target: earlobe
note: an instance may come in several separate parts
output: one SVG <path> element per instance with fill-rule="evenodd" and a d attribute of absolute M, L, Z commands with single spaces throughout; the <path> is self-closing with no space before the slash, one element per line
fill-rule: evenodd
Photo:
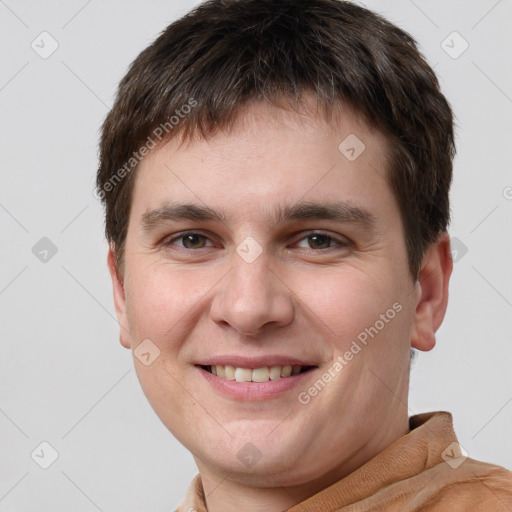
<path fill-rule="evenodd" d="M 113 286 L 113 295 L 117 319 L 120 327 L 120 342 L 123 347 L 127 348 L 131 348 L 127 328 L 128 325 L 126 315 L 126 305 L 124 285 L 123 279 L 119 274 L 116 262 L 114 249 L 112 245 L 110 245 L 107 258 L 107 262 Z"/>
<path fill-rule="evenodd" d="M 423 259 L 421 271 L 416 285 L 418 289 L 418 301 L 415 313 L 413 330 L 411 340 L 411 346 L 422 351 L 428 351 L 435 347 L 435 334 L 443 320 L 446 312 L 448 300 L 448 286 L 453 267 L 453 263 L 450 246 L 450 239 L 448 233 L 442 233 L 437 240 L 427 251 Z"/>

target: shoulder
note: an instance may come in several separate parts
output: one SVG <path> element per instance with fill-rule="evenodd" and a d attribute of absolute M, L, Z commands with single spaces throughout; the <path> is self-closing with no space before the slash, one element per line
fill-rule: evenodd
<path fill-rule="evenodd" d="M 495 512 L 507 512 L 512 509 L 512 472 L 502 467 L 468 458 L 457 467 L 452 467 L 446 464 L 436 466 L 435 477 L 438 481 L 438 489 L 424 504 L 423 511 L 428 512 L 443 510 L 450 510 L 450 512 L 468 511 L 475 512 L 487 512 L 491 510 Z"/>

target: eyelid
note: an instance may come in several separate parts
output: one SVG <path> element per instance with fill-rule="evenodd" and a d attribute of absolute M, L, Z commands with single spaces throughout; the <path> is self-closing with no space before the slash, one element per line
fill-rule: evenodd
<path fill-rule="evenodd" d="M 328 231 L 316 230 L 307 230 L 300 233 L 300 238 L 297 238 L 295 243 L 302 241 L 302 240 L 311 236 L 318 235 L 324 236 L 339 244 L 340 246 L 345 247 L 349 247 L 353 246 L 353 242 L 346 237 L 342 235 L 332 234 Z M 318 251 L 325 251 L 329 249 L 333 249 L 336 247 L 330 247 L 326 249 L 318 249 Z M 309 248 L 310 251 L 315 251 L 317 250 Z"/>
<path fill-rule="evenodd" d="M 185 231 L 172 235 L 172 238 L 165 238 L 162 243 L 165 246 L 169 246 L 174 245 L 172 242 L 179 240 L 189 235 L 199 235 L 212 242 L 211 237 L 203 232 L 195 230 L 188 230 L 190 231 Z M 184 247 L 178 246 L 182 249 L 189 251 L 193 251 L 195 249 L 188 249 Z"/>

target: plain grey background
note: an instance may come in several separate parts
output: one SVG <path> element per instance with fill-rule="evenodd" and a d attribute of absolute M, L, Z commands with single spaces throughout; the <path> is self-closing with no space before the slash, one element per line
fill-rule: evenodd
<path fill-rule="evenodd" d="M 0 0 L 0 236 L 0 511 L 171 511 L 179 502 L 196 470 L 192 457 L 163 426 L 147 402 L 137 381 L 130 352 L 121 347 L 106 262 L 107 244 L 103 237 L 103 211 L 93 194 L 99 128 L 112 103 L 116 87 L 132 60 L 169 24 L 199 2 L 86 0 L 50 1 Z M 512 71 L 512 1 L 370 0 L 364 3 L 412 33 L 440 78 L 442 87 L 457 116 L 457 153 L 452 197 L 453 220 L 450 231 L 457 252 L 447 315 L 432 352 L 419 354 L 411 373 L 410 415 L 433 410 L 450 410 L 460 442 L 471 457 L 511 468 L 512 382 L 512 236 Z M 59 456 L 46 470 L 40 465 L 51 462 L 52 450 L 41 442 L 49 443 Z"/>

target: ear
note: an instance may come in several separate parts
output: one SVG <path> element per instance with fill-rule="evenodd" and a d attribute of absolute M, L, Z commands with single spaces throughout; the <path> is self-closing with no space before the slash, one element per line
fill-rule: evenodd
<path fill-rule="evenodd" d="M 453 261 L 451 251 L 449 234 L 445 232 L 439 236 L 438 241 L 429 248 L 423 259 L 419 276 L 416 284 L 418 300 L 415 313 L 413 331 L 411 339 L 411 346 L 422 351 L 428 351 L 435 347 L 435 334 L 444 319 L 448 301 L 448 286 L 453 267 Z"/>
<path fill-rule="evenodd" d="M 113 292 L 116 314 L 120 328 L 120 342 L 123 347 L 127 348 L 131 348 L 130 344 L 129 335 L 127 328 L 128 324 L 127 320 L 125 295 L 123 278 L 119 274 L 115 259 L 115 253 L 112 245 L 110 245 L 107 261 L 113 287 Z"/>

